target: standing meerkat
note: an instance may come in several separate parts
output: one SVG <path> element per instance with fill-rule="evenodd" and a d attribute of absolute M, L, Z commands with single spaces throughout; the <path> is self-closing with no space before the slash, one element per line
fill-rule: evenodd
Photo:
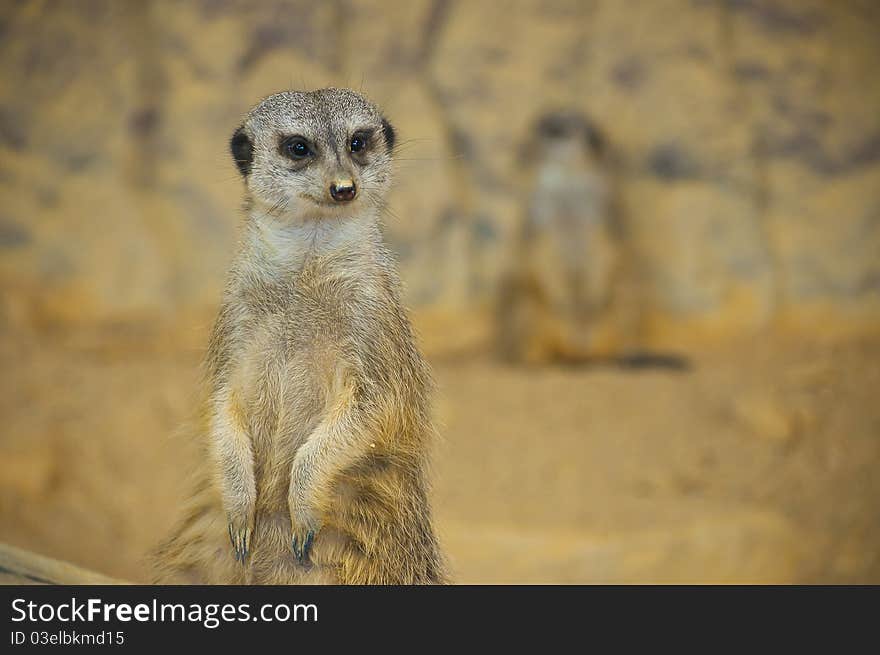
<path fill-rule="evenodd" d="M 232 266 L 206 359 L 206 379 L 201 428 L 206 450 L 194 494 L 173 533 L 154 553 L 155 581 L 165 583 L 290 584 L 406 584 L 446 582 L 444 563 L 433 528 L 428 497 L 428 456 L 434 436 L 430 415 L 430 374 L 414 342 L 411 326 L 401 303 L 396 265 L 382 238 L 380 215 L 390 181 L 395 131 L 373 104 L 350 90 L 331 88 L 309 92 L 286 91 L 270 96 L 253 108 L 231 139 L 231 151 L 245 184 L 246 223 L 241 248 Z"/>
<path fill-rule="evenodd" d="M 524 217 L 514 247 L 512 266 L 501 282 L 496 318 L 497 345 L 501 356 L 508 360 L 534 363 L 551 360 L 575 361 L 609 353 L 603 326 L 606 332 L 619 258 L 614 233 L 611 179 L 608 170 L 603 139 L 594 125 L 577 112 L 560 111 L 545 114 L 537 120 L 527 145 L 526 159 L 533 165 L 531 184 Z"/>

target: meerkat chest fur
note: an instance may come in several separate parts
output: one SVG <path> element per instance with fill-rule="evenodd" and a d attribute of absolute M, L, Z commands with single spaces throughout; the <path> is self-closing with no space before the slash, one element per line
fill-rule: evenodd
<path fill-rule="evenodd" d="M 386 295 L 384 280 L 387 272 L 377 254 L 381 247 L 375 224 L 359 217 L 331 222 L 307 221 L 293 225 L 266 224 L 253 216 L 243 252 L 235 264 L 225 302 L 235 322 L 226 336 L 230 353 L 225 390 L 234 400 L 234 412 L 245 423 L 253 445 L 258 504 L 266 509 L 286 507 L 287 474 L 297 451 L 320 420 L 346 392 L 345 381 L 350 376 L 363 376 L 363 360 L 369 356 L 370 345 L 381 338 L 382 323 L 376 320 L 377 314 L 387 313 L 394 300 Z"/>

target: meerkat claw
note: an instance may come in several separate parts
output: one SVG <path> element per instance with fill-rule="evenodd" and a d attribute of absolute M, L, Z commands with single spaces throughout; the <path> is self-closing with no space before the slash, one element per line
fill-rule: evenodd
<path fill-rule="evenodd" d="M 294 535 L 291 542 L 291 546 L 293 553 L 297 560 L 302 565 L 309 565 L 309 556 L 314 539 L 315 534 L 315 530 L 309 529 L 301 542 L 298 536 Z"/>
<path fill-rule="evenodd" d="M 231 522 L 228 526 L 229 537 L 233 548 L 233 553 L 235 560 L 243 564 L 249 552 L 249 545 L 250 529 L 245 528 L 240 530 L 235 529 Z"/>

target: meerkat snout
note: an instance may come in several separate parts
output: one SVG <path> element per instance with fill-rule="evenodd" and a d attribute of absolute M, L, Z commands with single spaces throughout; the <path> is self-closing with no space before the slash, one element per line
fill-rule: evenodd
<path fill-rule="evenodd" d="M 331 183 L 329 190 L 331 197 L 337 202 L 347 202 L 352 200 L 355 198 L 357 191 L 354 181 L 350 179 L 343 180 L 338 180 Z"/>

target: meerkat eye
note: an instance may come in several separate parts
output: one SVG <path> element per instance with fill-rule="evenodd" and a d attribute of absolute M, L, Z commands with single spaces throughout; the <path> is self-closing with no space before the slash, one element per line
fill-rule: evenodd
<path fill-rule="evenodd" d="M 367 144 L 365 135 L 360 134 L 355 134 L 352 138 L 350 144 L 350 148 L 351 152 L 355 153 L 363 151 L 366 147 Z"/>
<path fill-rule="evenodd" d="M 282 144 L 281 153 L 293 159 L 302 159 L 310 155 L 311 151 L 306 141 L 300 137 L 292 137 L 285 140 Z"/>

